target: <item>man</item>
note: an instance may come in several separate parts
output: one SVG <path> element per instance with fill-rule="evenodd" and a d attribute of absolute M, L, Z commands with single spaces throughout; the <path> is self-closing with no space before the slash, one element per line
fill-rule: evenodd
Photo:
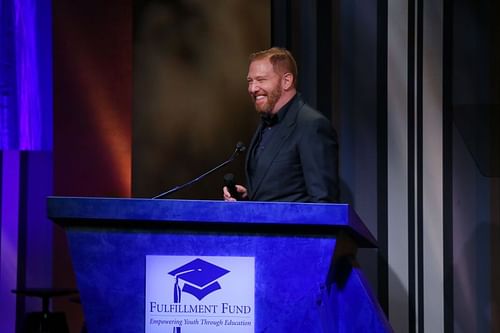
<path fill-rule="evenodd" d="M 296 90 L 297 76 L 297 68 L 295 60 L 288 50 L 277 47 L 251 54 L 247 80 L 249 93 L 262 120 L 253 137 L 246 158 L 247 187 L 236 185 L 239 198 L 257 201 L 326 202 L 336 202 L 338 198 L 338 146 L 335 132 L 327 118 L 306 104 Z M 229 193 L 227 187 L 223 187 L 224 200 L 229 201 L 237 200 Z"/>

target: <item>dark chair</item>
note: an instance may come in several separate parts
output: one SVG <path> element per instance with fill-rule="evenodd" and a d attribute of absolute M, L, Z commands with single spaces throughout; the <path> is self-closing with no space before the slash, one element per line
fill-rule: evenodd
<path fill-rule="evenodd" d="M 17 295 L 31 297 L 37 297 L 42 299 L 42 312 L 33 312 L 27 313 L 25 332 L 28 333 L 69 333 L 68 327 L 65 314 L 62 312 L 50 312 L 49 307 L 50 298 L 71 295 L 79 293 L 77 289 L 61 288 L 19 288 L 11 291 Z"/>

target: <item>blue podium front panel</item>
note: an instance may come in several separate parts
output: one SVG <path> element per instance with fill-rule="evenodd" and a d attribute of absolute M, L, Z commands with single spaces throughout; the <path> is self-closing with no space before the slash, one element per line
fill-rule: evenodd
<path fill-rule="evenodd" d="M 68 232 L 74 266 L 78 267 L 77 279 L 89 332 L 145 332 L 145 273 L 146 255 L 211 256 L 255 257 L 255 332 L 320 332 L 321 320 L 317 306 L 334 251 L 335 239 L 204 234 L 172 234 L 116 231 L 98 232 L 94 230 L 80 230 L 70 229 Z M 182 333 L 203 332 L 203 325 L 183 329 Z M 197 318 L 209 318 L 199 314 Z"/>
<path fill-rule="evenodd" d="M 218 201 L 166 200 L 52 197 L 48 199 L 48 216 L 66 229 L 88 329 L 90 333 L 109 332 L 149 332 L 148 324 L 169 322 L 173 310 L 183 312 L 186 324 L 167 325 L 163 331 L 177 333 L 204 332 L 237 333 L 258 332 L 287 333 L 302 332 L 388 332 L 392 331 L 355 261 L 356 247 L 376 247 L 375 239 L 350 207 L 343 204 L 317 204 L 250 202 L 227 203 Z M 253 276 L 246 280 L 245 270 L 238 272 L 243 288 L 251 288 L 253 308 L 244 304 L 238 307 L 243 322 L 252 321 L 252 331 L 245 327 L 231 326 L 222 320 L 221 329 L 205 326 L 217 322 L 225 312 L 221 311 L 213 318 L 215 309 L 222 309 L 229 304 L 211 304 L 207 308 L 182 306 L 187 298 L 194 297 L 206 303 L 230 289 L 221 281 L 229 275 L 230 270 L 205 258 L 251 258 L 252 266 L 244 266 Z M 162 294 L 163 274 L 165 278 L 165 292 L 173 295 L 172 304 L 157 304 L 146 300 L 146 259 L 150 264 L 154 255 L 173 259 L 183 255 L 190 260 L 163 272 L 159 279 L 159 287 L 155 292 Z M 147 317 L 151 318 L 151 312 L 155 312 L 155 318 L 146 323 Z M 189 282 L 181 288 L 180 279 Z M 253 281 L 253 285 L 243 284 L 244 280 Z"/>

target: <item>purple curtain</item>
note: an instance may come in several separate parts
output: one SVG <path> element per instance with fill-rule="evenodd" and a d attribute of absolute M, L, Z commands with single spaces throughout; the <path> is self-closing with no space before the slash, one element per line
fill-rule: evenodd
<path fill-rule="evenodd" d="M 45 204 L 46 196 L 52 194 L 52 91 L 51 0 L 0 0 L 0 212 L 0 332 L 22 332 L 24 313 L 32 311 L 40 311 L 40 301 L 36 299 L 27 299 L 13 294 L 10 290 L 31 287 L 51 287 L 52 279 L 52 226 L 46 217 Z"/>
<path fill-rule="evenodd" d="M 51 39 L 51 13 L 50 0 L 0 0 L 0 150 L 52 150 L 52 116 Z"/>

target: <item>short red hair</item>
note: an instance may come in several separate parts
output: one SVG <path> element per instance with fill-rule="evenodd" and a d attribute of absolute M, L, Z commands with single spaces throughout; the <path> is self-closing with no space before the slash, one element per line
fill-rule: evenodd
<path fill-rule="evenodd" d="M 256 60 L 269 59 L 269 60 L 273 66 L 274 71 L 279 74 L 282 75 L 286 73 L 290 73 L 293 75 L 293 79 L 292 86 L 296 88 L 297 77 L 298 79 L 297 70 L 297 66 L 296 62 L 294 58 L 290 52 L 284 48 L 272 47 L 272 48 L 265 50 L 260 51 L 253 53 L 249 56 L 249 62 L 251 63 Z"/>

